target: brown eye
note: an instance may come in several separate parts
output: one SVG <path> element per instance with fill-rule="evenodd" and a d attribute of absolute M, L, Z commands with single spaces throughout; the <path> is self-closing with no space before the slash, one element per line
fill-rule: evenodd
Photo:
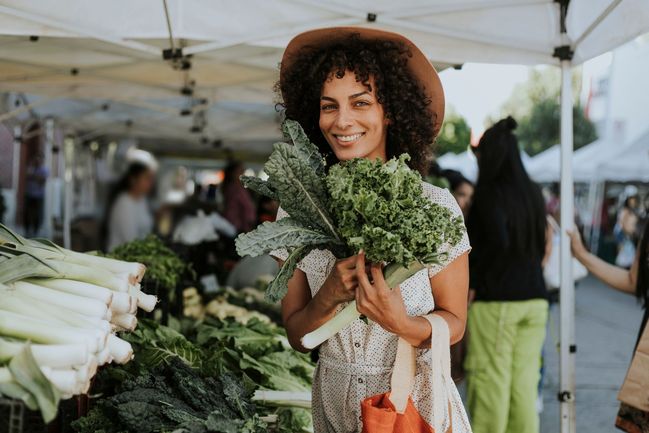
<path fill-rule="evenodd" d="M 321 110 L 324 111 L 330 111 L 336 108 L 336 106 L 332 104 L 328 105 L 325 105 L 321 107 Z"/>

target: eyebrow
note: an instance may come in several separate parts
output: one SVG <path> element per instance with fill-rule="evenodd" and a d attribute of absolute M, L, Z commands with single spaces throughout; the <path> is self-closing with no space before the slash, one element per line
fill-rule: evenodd
<path fill-rule="evenodd" d="M 350 96 L 349 97 L 348 99 L 354 99 L 361 96 L 370 93 L 367 91 L 362 91 L 364 92 L 357 93 Z M 335 102 L 337 101 L 333 98 L 325 96 L 323 96 L 322 95 L 321 100 L 326 100 L 330 101 Z"/>

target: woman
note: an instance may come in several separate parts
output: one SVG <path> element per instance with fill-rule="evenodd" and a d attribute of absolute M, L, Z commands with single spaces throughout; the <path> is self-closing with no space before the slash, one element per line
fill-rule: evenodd
<path fill-rule="evenodd" d="M 361 432 L 360 402 L 367 397 L 388 391 L 399 335 L 418 349 L 417 375 L 412 395 L 415 406 L 428 422 L 432 423 L 432 388 L 428 353 L 431 342 L 431 327 L 423 316 L 434 310 L 448 322 L 452 343 L 459 340 L 464 332 L 468 283 L 468 239 L 466 235 L 456 247 L 448 249 L 448 258 L 443 264 L 417 274 L 391 292 L 380 275 L 370 283 L 365 272 L 365 259 L 363 253 L 337 261 L 329 251 L 316 250 L 301 261 L 288 285 L 288 293 L 282 301 L 283 322 L 291 344 L 296 350 L 305 351 L 300 342 L 301 337 L 328 321 L 346 303 L 355 299 L 360 312 L 370 319 L 368 323 L 357 320 L 320 346 L 320 357 L 314 378 L 312 408 L 316 433 Z M 286 116 L 300 123 L 312 142 L 316 143 L 330 164 L 354 158 L 386 159 L 407 152 L 411 155 L 411 168 L 425 171 L 429 150 L 443 120 L 444 99 L 440 81 L 433 67 L 420 50 L 401 35 L 370 29 L 354 28 L 333 28 L 316 30 L 299 35 L 290 42 L 283 57 L 278 88 L 283 99 Z M 445 427 L 452 421 L 454 433 L 471 431 L 455 387 L 450 413 L 445 414 Z M 449 192 L 424 183 L 423 188 L 426 197 L 451 209 L 456 216 L 462 214 Z M 277 251 L 272 254 L 281 260 L 287 259 L 287 251 Z M 280 209 L 277 218 L 285 217 L 287 213 Z M 376 275 L 381 265 L 371 264 Z"/>
<path fill-rule="evenodd" d="M 548 311 L 547 294 L 541 267 L 551 244 L 546 242 L 546 222 L 543 197 L 538 186 L 531 181 L 523 167 L 516 137 L 513 133 L 517 123 L 509 117 L 498 122 L 484 133 L 475 152 L 478 159 L 479 175 L 467 224 L 473 249 L 470 256 L 471 281 L 470 286 L 475 292 L 475 299 L 469 311 L 468 326 L 469 339 L 465 364 L 467 383 L 467 403 L 475 433 L 533 433 L 539 431 L 539 419 L 536 408 L 542 345 L 544 341 Z"/>
<path fill-rule="evenodd" d="M 153 220 L 149 206 L 148 197 L 153 188 L 155 179 L 155 172 L 149 165 L 138 162 L 132 162 L 111 193 L 108 206 L 107 233 L 107 250 L 111 251 L 118 246 L 124 243 L 143 238 L 151 232 L 153 227 Z"/>
<path fill-rule="evenodd" d="M 635 245 L 637 238 L 638 212 L 638 200 L 637 187 L 630 185 L 625 188 L 624 195 L 625 199 L 622 207 L 619 212 L 617 221 L 613 231 L 618 242 L 618 253 L 616 257 L 615 264 L 623 268 L 630 269 L 636 254 L 635 249 Z"/>
<path fill-rule="evenodd" d="M 569 232 L 571 239 L 571 247 L 573 255 L 596 277 L 613 288 L 629 294 L 633 294 L 643 303 L 644 313 L 641 323 L 638 340 L 646 326 L 649 318 L 649 259 L 649 223 L 645 228 L 639 244 L 630 270 L 610 264 L 590 253 L 584 246 L 577 230 Z M 622 404 L 615 425 L 620 429 L 629 433 L 649 433 L 649 414 L 638 409 Z"/>

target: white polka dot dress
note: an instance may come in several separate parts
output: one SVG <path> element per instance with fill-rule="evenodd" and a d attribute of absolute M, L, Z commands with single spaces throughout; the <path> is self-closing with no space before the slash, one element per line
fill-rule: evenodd
<path fill-rule="evenodd" d="M 360 402 L 367 397 L 389 391 L 390 377 L 396 354 L 398 336 L 386 331 L 375 323 L 367 324 L 360 320 L 356 320 L 320 346 L 320 358 L 314 375 L 312 406 L 315 433 L 347 433 L 360 432 L 362 428 Z M 448 257 L 445 263 L 419 272 L 401 284 L 401 291 L 408 314 L 412 316 L 426 315 L 434 309 L 434 301 L 429 278 L 439 272 L 449 263 L 470 249 L 467 233 L 455 247 L 448 247 Z M 431 380 L 431 356 L 428 349 L 417 349 L 417 371 L 412 396 L 414 403 L 421 415 L 431 423 L 433 403 Z M 306 275 L 313 296 L 324 282 L 336 260 L 332 253 L 326 250 L 314 250 L 297 265 Z M 452 385 L 451 410 L 453 433 L 470 433 L 471 429 L 461 400 L 456 388 Z M 433 202 L 451 209 L 454 215 L 461 216 L 461 212 L 455 200 L 448 191 L 423 182 L 423 194 Z M 283 260 L 287 258 L 286 250 L 277 250 L 270 254 Z M 280 208 L 277 218 L 287 217 L 287 213 Z M 445 432 L 449 425 L 449 416 L 446 412 Z"/>

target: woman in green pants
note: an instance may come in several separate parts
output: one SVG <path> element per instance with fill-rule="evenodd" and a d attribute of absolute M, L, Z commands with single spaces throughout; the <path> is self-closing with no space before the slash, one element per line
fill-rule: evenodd
<path fill-rule="evenodd" d="M 522 164 L 516 137 L 513 133 L 517 123 L 509 117 L 498 122 L 484 133 L 475 152 L 478 158 L 479 176 L 467 225 L 473 249 L 470 255 L 471 287 L 476 293 L 469 311 L 468 324 L 469 341 L 466 361 L 468 406 L 474 433 L 535 433 L 539 431 L 539 419 L 536 409 L 537 389 L 540 375 L 541 351 L 545 336 L 548 313 L 547 293 L 543 277 L 542 266 L 552 244 L 547 242 L 545 209 L 541 191 L 529 178 Z"/>

